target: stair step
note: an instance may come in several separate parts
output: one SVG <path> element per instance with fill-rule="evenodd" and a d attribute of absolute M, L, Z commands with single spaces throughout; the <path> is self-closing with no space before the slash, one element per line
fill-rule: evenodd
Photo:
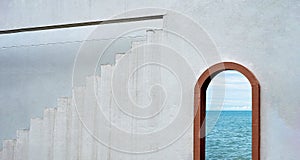
<path fill-rule="evenodd" d="M 43 152 L 43 147 L 42 143 L 43 137 L 42 133 L 43 127 L 43 120 L 40 118 L 32 118 L 30 122 L 29 139 L 28 157 L 28 159 L 33 160 L 39 160 L 40 158 L 45 156 Z"/>
<path fill-rule="evenodd" d="M 81 159 L 96 159 L 96 143 L 97 143 L 94 138 L 94 135 L 96 131 L 95 120 L 97 112 L 98 107 L 97 102 L 95 91 L 97 91 L 98 87 L 98 81 L 100 81 L 100 77 L 96 76 L 90 76 L 86 78 L 86 89 L 84 93 L 84 103 L 83 107 L 82 112 L 80 112 L 81 116 L 82 117 L 80 117 L 83 123 L 85 128 L 83 128 L 81 134 L 81 138 L 83 143 L 81 145 Z"/>
<path fill-rule="evenodd" d="M 146 39 L 147 43 L 160 43 L 163 37 L 164 32 L 163 29 L 150 29 L 146 31 L 146 37 L 147 37 Z"/>
<path fill-rule="evenodd" d="M 116 53 L 115 56 L 115 65 L 119 63 L 118 62 L 125 56 L 125 53 Z"/>
<path fill-rule="evenodd" d="M 23 129 L 21 130 L 17 130 L 17 135 L 16 146 L 14 154 L 14 160 L 27 160 L 28 158 L 28 146 L 29 134 L 29 130 L 27 129 Z"/>
<path fill-rule="evenodd" d="M 14 160 L 14 153 L 16 142 L 16 140 L 14 139 L 10 140 L 4 140 L 3 143 L 2 158 L 4 160 Z"/>
<path fill-rule="evenodd" d="M 101 65 L 101 76 L 99 90 L 100 105 L 100 108 L 101 106 L 103 113 L 107 115 L 109 113 L 109 109 L 111 97 L 111 84 L 112 76 L 114 68 L 114 66 L 108 65 Z"/>
<path fill-rule="evenodd" d="M 55 116 L 57 108 L 47 108 L 44 110 L 43 119 L 43 142 L 45 147 L 43 152 L 45 153 L 45 160 L 52 160 L 53 158 L 53 150 L 54 146 L 53 141 L 54 134 Z"/>
<path fill-rule="evenodd" d="M 84 125 L 81 122 L 81 118 L 83 114 L 84 108 L 84 99 L 86 88 L 87 87 L 74 87 L 73 92 L 73 101 L 74 103 L 72 109 L 72 118 L 75 118 L 73 119 L 72 120 L 72 128 L 75 130 L 77 130 L 77 132 L 74 131 L 71 136 L 72 136 L 72 140 L 76 140 L 75 141 L 71 143 L 74 144 L 76 147 L 74 153 L 72 150 L 73 155 L 71 154 L 76 159 L 81 159 L 82 155 L 82 144 L 86 142 L 84 141 L 86 140 L 82 139 L 82 133 L 84 129 Z"/>
<path fill-rule="evenodd" d="M 69 144 L 68 142 L 67 160 L 73 160 L 78 159 L 79 156 L 78 156 L 80 152 L 79 151 L 79 146 L 78 141 L 79 143 L 78 137 L 80 136 L 78 136 L 81 132 L 80 122 L 78 117 L 77 110 L 76 111 L 74 100 L 72 100 L 71 106 L 67 112 L 68 114 L 68 131 L 67 129 L 68 133 L 67 133 Z"/>
<path fill-rule="evenodd" d="M 57 159 L 58 160 L 62 159 L 66 159 L 66 140 L 67 134 L 66 136 L 67 126 L 67 111 L 67 107 L 66 102 L 68 101 L 62 100 L 61 106 L 57 108 L 55 114 L 54 126 L 53 137 L 54 135 L 53 142 L 53 147 L 54 145 L 53 152 L 53 159 Z"/>

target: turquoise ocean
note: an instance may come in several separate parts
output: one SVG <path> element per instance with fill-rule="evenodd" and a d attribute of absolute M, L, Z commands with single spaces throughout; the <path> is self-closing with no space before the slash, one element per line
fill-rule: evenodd
<path fill-rule="evenodd" d="M 251 118 L 252 112 L 250 111 L 224 111 L 220 112 L 214 111 L 206 111 L 207 123 L 207 131 L 208 135 L 206 137 L 206 160 L 226 160 L 224 159 L 232 160 L 250 160 L 252 152 L 251 149 L 251 135 L 252 129 L 251 124 L 252 116 Z M 217 121 L 214 120 L 218 117 Z"/>

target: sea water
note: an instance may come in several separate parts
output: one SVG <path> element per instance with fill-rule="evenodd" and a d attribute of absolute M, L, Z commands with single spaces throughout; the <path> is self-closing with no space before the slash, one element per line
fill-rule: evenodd
<path fill-rule="evenodd" d="M 224 111 L 220 112 L 216 111 L 206 111 L 206 123 L 207 121 L 206 128 L 207 132 L 206 141 L 206 160 L 221 160 L 226 159 L 231 160 L 247 160 L 251 159 L 251 155 L 252 153 L 251 148 L 252 129 L 251 125 L 252 113 L 251 111 Z"/>

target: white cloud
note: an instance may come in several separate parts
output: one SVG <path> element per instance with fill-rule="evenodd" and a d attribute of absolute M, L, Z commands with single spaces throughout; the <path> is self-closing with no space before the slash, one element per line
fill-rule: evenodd
<path fill-rule="evenodd" d="M 213 107 L 211 106 L 206 109 L 212 111 L 217 111 L 221 110 L 226 111 L 250 111 L 252 110 L 251 106 L 235 106 L 225 107 L 219 106 L 215 106 Z"/>
<path fill-rule="evenodd" d="M 219 74 L 213 79 L 209 85 L 207 92 L 207 107 L 209 107 L 213 110 L 219 110 L 223 108 L 223 110 L 251 110 L 251 97 L 251 86 L 247 78 L 240 73 L 236 71 L 226 71 Z M 216 106 L 220 106 L 221 107 L 216 107 Z"/>

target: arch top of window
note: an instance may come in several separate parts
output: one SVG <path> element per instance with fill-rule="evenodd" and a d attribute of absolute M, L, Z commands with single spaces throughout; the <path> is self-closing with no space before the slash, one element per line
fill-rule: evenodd
<path fill-rule="evenodd" d="M 252 87 L 253 86 L 258 86 L 259 88 L 259 82 L 252 72 L 250 70 L 243 66 L 237 63 L 233 62 L 221 62 L 210 67 L 206 70 L 204 72 L 200 77 L 197 82 L 196 86 L 203 88 L 203 89 L 208 87 L 208 85 L 213 78 L 218 74 L 223 71 L 230 70 L 234 70 L 239 72 L 245 76 L 249 81 Z"/>

